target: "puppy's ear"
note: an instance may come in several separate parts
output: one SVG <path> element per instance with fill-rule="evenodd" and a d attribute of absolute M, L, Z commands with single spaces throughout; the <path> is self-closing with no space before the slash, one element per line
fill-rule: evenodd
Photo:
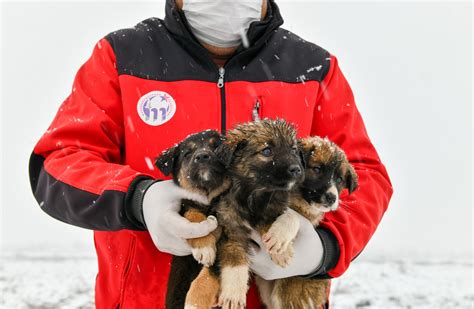
<path fill-rule="evenodd" d="M 174 170 L 175 165 L 178 158 L 179 151 L 178 150 L 179 146 L 177 145 L 175 146 L 170 148 L 165 151 L 157 158 L 156 159 L 155 164 L 162 173 L 166 176 L 170 175 L 173 170 Z"/>
<path fill-rule="evenodd" d="M 304 152 L 300 150 L 298 150 L 300 159 L 303 169 L 305 169 L 307 166 L 307 162 Z"/>
<path fill-rule="evenodd" d="M 346 164 L 345 183 L 345 187 L 349 190 L 349 194 L 350 194 L 356 190 L 358 186 L 358 177 L 353 167 L 350 163 L 346 162 L 345 164 Z"/>
<path fill-rule="evenodd" d="M 303 168 L 306 168 L 308 159 L 307 156 L 307 154 L 303 151 L 304 149 L 303 145 L 299 139 L 297 143 L 298 151 L 299 155 L 301 163 L 302 163 Z"/>
<path fill-rule="evenodd" d="M 224 165 L 227 168 L 231 166 L 233 159 L 237 151 L 244 148 L 248 143 L 247 140 L 243 140 L 236 143 L 228 143 L 230 142 L 224 140 L 220 145 L 216 148 L 215 153 L 218 158 Z"/>

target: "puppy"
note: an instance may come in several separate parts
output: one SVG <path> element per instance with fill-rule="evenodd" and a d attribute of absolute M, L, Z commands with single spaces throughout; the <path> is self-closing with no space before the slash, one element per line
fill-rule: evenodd
<path fill-rule="evenodd" d="M 200 222 L 204 220 L 210 215 L 215 215 L 214 208 L 217 198 L 231 186 L 230 178 L 226 174 L 224 166 L 217 158 L 214 152 L 221 142 L 221 135 L 215 131 L 208 130 L 189 136 L 177 145 L 163 152 L 157 159 L 155 164 L 165 176 L 172 174 L 175 183 L 186 190 L 205 196 L 210 202 L 209 206 L 188 200 L 182 200 L 181 214 L 191 222 Z M 216 243 L 220 233 L 220 228 L 218 228 L 207 236 L 186 240 L 192 248 L 192 257 L 173 257 L 168 285 L 166 308 L 183 308 L 186 294 L 192 281 L 196 278 L 202 267 L 196 262 L 205 265 L 213 265 L 216 255 Z M 208 285 L 214 285 L 215 290 L 218 283 L 214 281 L 208 281 Z"/>
<path fill-rule="evenodd" d="M 282 120 L 270 120 L 266 119 L 261 121 L 245 123 L 228 132 L 224 141 L 215 151 L 224 163 L 233 184 L 228 193 L 222 196 L 216 208 L 216 215 L 222 230 L 222 235 L 218 242 L 216 263 L 208 269 L 204 269 L 201 273 L 206 272 L 206 276 L 219 276 L 220 284 L 219 304 L 225 309 L 230 308 L 244 308 L 246 304 L 246 294 L 248 289 L 249 273 L 249 267 L 248 256 L 252 243 L 250 236 L 252 227 L 263 235 L 277 218 L 286 212 L 288 207 L 289 193 L 293 186 L 303 180 L 303 168 L 298 152 L 295 128 Z M 193 283 L 186 299 L 186 308 L 204 308 L 196 305 L 202 297 L 203 289 Z"/>
<path fill-rule="evenodd" d="M 335 144 L 327 139 L 323 139 L 319 137 L 310 137 L 299 140 L 299 145 L 305 165 L 305 180 L 291 193 L 290 202 L 290 207 L 312 222 L 315 227 L 319 224 L 325 213 L 337 210 L 339 203 L 339 195 L 345 187 L 351 193 L 357 188 L 358 184 L 357 174 L 349 162 L 344 152 Z M 268 308 L 302 308 L 317 308 L 327 302 L 327 294 L 329 286 L 329 280 L 306 279 L 299 277 L 293 277 L 268 282 L 258 277 L 257 284 L 261 293 L 262 299 Z M 286 223 L 279 219 L 270 227 L 275 233 L 287 229 Z"/>

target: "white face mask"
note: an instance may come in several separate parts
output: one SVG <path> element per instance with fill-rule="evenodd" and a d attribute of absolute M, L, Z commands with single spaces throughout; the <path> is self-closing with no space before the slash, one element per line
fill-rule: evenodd
<path fill-rule="evenodd" d="M 183 0 L 183 10 L 191 30 L 198 40 L 216 47 L 234 47 L 240 45 L 242 39 L 246 34 L 250 24 L 254 21 L 259 21 L 261 17 L 262 5 L 262 0 Z"/>

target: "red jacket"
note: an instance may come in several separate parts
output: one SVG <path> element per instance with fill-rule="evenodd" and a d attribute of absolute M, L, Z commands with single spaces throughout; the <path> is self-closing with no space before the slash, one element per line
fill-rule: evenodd
<path fill-rule="evenodd" d="M 155 178 L 166 179 L 153 165 L 154 158 L 165 149 L 178 142 L 191 133 L 207 129 L 225 130 L 239 123 L 251 120 L 253 112 L 258 112 L 260 117 L 283 118 L 295 124 L 300 137 L 311 135 L 327 136 L 343 148 L 359 176 L 359 189 L 350 196 L 342 196 L 339 210 L 326 216 L 318 232 L 325 248 L 323 265 L 312 277 L 337 277 L 344 273 L 350 263 L 363 249 L 374 232 L 387 207 L 392 191 L 388 175 L 368 137 L 350 88 L 338 66 L 337 60 L 323 49 L 279 27 L 283 21 L 273 0 L 269 1 L 269 11 L 264 21 L 253 23 L 248 32 L 251 48 L 241 47 L 220 72 L 205 50 L 188 30 L 184 14 L 175 8 L 174 0 L 168 0 L 165 20 L 152 18 L 139 23 L 136 27 L 113 32 L 97 43 L 91 57 L 78 71 L 70 96 L 64 101 L 51 125 L 35 147 L 30 160 L 30 181 L 36 199 L 43 210 L 53 217 L 67 223 L 93 230 L 99 265 L 96 287 L 96 304 L 98 308 L 163 308 L 171 256 L 157 250 L 144 226 L 141 212 L 142 190 Z M 248 308 L 257 308 L 259 303 L 254 291 L 250 291 Z"/>

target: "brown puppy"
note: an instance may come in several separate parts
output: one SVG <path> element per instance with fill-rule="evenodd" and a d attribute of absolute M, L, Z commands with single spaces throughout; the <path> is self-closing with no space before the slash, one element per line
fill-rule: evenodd
<path fill-rule="evenodd" d="M 226 174 L 224 166 L 214 153 L 215 148 L 221 143 L 221 138 L 218 132 L 210 130 L 191 135 L 177 145 L 162 153 L 156 160 L 156 165 L 164 175 L 172 174 L 174 182 L 184 189 L 206 196 L 210 203 L 209 205 L 204 205 L 188 200 L 182 200 L 181 214 L 191 222 L 200 222 L 204 220 L 210 215 L 215 215 L 214 208 L 216 204 L 216 198 L 230 187 L 230 179 Z M 192 248 L 193 257 L 173 257 L 168 285 L 166 308 L 183 308 L 186 294 L 191 283 L 202 268 L 197 262 L 206 265 L 213 265 L 216 254 L 216 245 L 220 232 L 219 227 L 215 231 L 204 237 L 187 240 Z M 206 283 L 214 286 L 214 290 L 218 290 L 218 282 L 214 280 Z"/>
<path fill-rule="evenodd" d="M 248 256 L 252 242 L 250 234 L 252 228 L 264 234 L 275 220 L 287 210 L 288 205 L 289 193 L 293 186 L 301 181 L 303 177 L 301 160 L 298 153 L 295 129 L 283 120 L 267 120 L 245 123 L 228 132 L 225 140 L 216 151 L 225 164 L 233 185 L 229 192 L 221 197 L 220 201 L 216 208 L 216 214 L 223 233 L 218 242 L 217 250 L 218 254 L 216 263 L 208 269 L 202 270 L 211 276 L 220 276 L 220 287 L 219 304 L 224 308 L 245 308 L 249 277 L 249 267 Z M 186 308 L 205 308 L 198 305 L 200 299 L 204 298 L 208 294 L 193 283 L 186 299 Z"/>
<path fill-rule="evenodd" d="M 358 186 L 358 178 L 353 168 L 348 161 L 344 152 L 336 145 L 327 139 L 323 139 L 319 137 L 311 137 L 299 140 L 299 146 L 305 162 L 305 180 L 292 192 L 290 200 L 290 207 L 311 221 L 316 228 L 326 212 L 338 210 L 339 202 L 339 195 L 343 189 L 347 188 L 351 194 Z M 263 299 L 268 308 L 293 308 L 297 309 L 312 308 L 318 308 L 327 301 L 327 294 L 329 286 L 329 280 L 306 279 L 299 277 L 293 277 L 267 282 L 259 278 L 257 282 Z M 271 229 L 278 231 L 287 229 L 286 225 L 277 220 Z"/>

